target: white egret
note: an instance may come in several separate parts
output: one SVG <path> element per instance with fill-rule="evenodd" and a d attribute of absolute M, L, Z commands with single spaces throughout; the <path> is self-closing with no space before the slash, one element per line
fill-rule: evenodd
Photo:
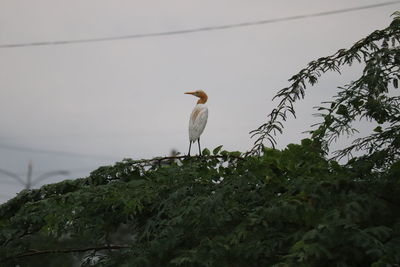
<path fill-rule="evenodd" d="M 191 114 L 189 124 L 189 142 L 190 140 L 188 156 L 190 156 L 191 144 L 197 141 L 199 149 L 199 155 L 201 155 L 200 140 L 200 136 L 204 130 L 207 122 L 208 116 L 208 109 L 205 103 L 207 102 L 208 98 L 207 94 L 201 90 L 191 92 L 187 92 L 184 94 L 190 94 L 195 96 L 199 98 L 197 103 Z"/>

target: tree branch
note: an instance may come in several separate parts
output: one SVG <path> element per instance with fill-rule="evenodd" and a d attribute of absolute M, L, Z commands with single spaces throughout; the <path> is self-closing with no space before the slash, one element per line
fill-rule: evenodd
<path fill-rule="evenodd" d="M 108 250 L 112 250 L 130 248 L 130 246 L 122 245 L 103 245 L 105 246 L 93 247 L 75 249 L 71 248 L 67 249 L 45 250 L 38 250 L 32 249 L 25 253 L 20 254 L 9 258 L 7 259 L 28 257 L 46 254 L 63 253 L 67 253 L 82 252 L 91 251 Z"/>
<path fill-rule="evenodd" d="M 217 155 L 197 156 L 189 156 L 186 155 L 182 156 L 175 156 L 157 157 L 150 159 L 134 160 L 131 162 L 138 164 L 147 164 L 151 165 L 155 162 L 169 161 L 174 160 L 180 160 L 193 158 L 204 159 L 221 159 L 232 158 L 242 160 L 244 159 L 244 157 L 232 155 Z"/>

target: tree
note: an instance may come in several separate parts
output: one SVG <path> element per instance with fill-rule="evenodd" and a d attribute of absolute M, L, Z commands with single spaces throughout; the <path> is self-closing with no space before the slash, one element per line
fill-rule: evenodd
<path fill-rule="evenodd" d="M 400 54 L 399 50 L 400 16 L 397 12 L 389 28 L 373 33 L 347 50 L 340 50 L 334 55 L 313 61 L 290 80 L 293 84 L 276 94 L 282 100 L 269 116 L 269 121 L 253 132 L 258 138 L 253 149 L 248 153 L 223 151 L 221 145 L 211 152 L 205 148 L 202 157 L 171 157 L 137 161 L 127 159 L 112 166 L 104 166 L 92 172 L 89 177 L 44 186 L 36 190 L 26 190 L 0 207 L 0 266 L 270 266 L 398 266 L 400 262 L 400 202 L 399 120 L 398 99 L 392 92 L 398 86 Z M 329 70 L 339 71 L 340 67 L 355 61 L 365 62 L 364 72 L 359 79 L 340 89 L 337 97 L 320 107 L 322 121 L 310 131 L 310 138 L 302 140 L 300 144 L 291 144 L 282 150 L 264 147 L 263 142 L 268 139 L 274 147 L 274 131 L 281 132 L 283 127 L 282 121 L 295 112 L 293 103 L 304 96 L 307 83 L 314 85 L 320 75 Z M 345 165 L 327 157 L 330 143 L 342 135 L 352 134 L 355 130 L 351 124 L 360 117 L 380 124 L 370 135 L 357 140 L 349 147 L 336 153 L 339 157 L 349 155 L 351 159 Z M 353 150 L 366 150 L 361 157 L 351 157 Z"/>
<path fill-rule="evenodd" d="M 321 142 L 321 147 L 325 152 L 329 152 L 329 144 L 344 134 L 349 136 L 358 130 L 351 126 L 354 121 L 364 118 L 382 125 L 374 129 L 375 133 L 369 136 L 358 139 L 349 147 L 335 153 L 340 157 L 348 155 L 355 150 L 364 150 L 368 155 L 377 154 L 382 154 L 390 158 L 390 163 L 398 159 L 399 151 L 399 108 L 400 100 L 398 95 L 394 90 L 398 89 L 398 81 L 400 77 L 400 50 L 399 46 L 400 38 L 400 13 L 395 11 L 393 21 L 387 28 L 375 31 L 365 38 L 357 42 L 350 49 L 342 49 L 331 56 L 323 57 L 309 63 L 307 67 L 303 69 L 289 80 L 291 86 L 281 89 L 274 98 L 281 100 L 278 105 L 268 116 L 269 120 L 251 133 L 257 138 L 251 153 L 262 153 L 264 145 L 266 139 L 274 147 L 276 143 L 274 136 L 277 132 L 282 133 L 283 129 L 283 123 L 287 118 L 289 114 L 295 116 L 294 103 L 298 100 L 304 98 L 307 85 L 315 85 L 322 74 L 331 71 L 340 72 L 340 67 L 347 65 L 351 66 L 355 61 L 365 64 L 361 77 L 347 85 L 339 88 L 339 93 L 334 99 L 326 103 L 328 107 L 318 107 L 323 113 L 319 114 L 323 119 L 318 128 L 312 131 L 312 139 L 317 142 Z"/>

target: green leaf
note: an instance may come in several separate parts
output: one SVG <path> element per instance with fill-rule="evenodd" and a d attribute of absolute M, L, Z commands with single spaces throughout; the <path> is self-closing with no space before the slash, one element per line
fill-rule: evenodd
<path fill-rule="evenodd" d="M 213 155 L 218 155 L 218 154 L 222 148 L 224 146 L 222 145 L 219 146 L 213 149 Z"/>
<path fill-rule="evenodd" d="M 239 151 L 231 151 L 233 152 L 229 152 L 229 156 L 238 157 L 242 156 L 241 155 L 241 152 Z"/>
<path fill-rule="evenodd" d="M 209 149 L 205 148 L 204 148 L 202 152 L 202 155 L 207 156 L 211 155 L 210 154 L 210 153 Z"/>
<path fill-rule="evenodd" d="M 229 151 L 225 150 L 222 150 L 220 154 L 223 156 L 228 156 L 229 155 Z"/>
<path fill-rule="evenodd" d="M 346 106 L 342 104 L 340 105 L 339 105 L 338 109 L 336 113 L 336 114 L 344 116 L 348 116 L 348 110 Z"/>

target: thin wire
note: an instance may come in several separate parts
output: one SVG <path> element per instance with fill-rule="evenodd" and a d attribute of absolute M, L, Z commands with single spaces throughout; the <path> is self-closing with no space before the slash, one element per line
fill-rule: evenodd
<path fill-rule="evenodd" d="M 71 157 L 87 158 L 91 159 L 100 160 L 115 160 L 117 159 L 112 157 L 100 155 L 83 154 L 70 152 L 60 151 L 49 150 L 37 149 L 25 147 L 16 146 L 3 144 L 0 144 L 0 149 L 13 150 L 11 151 L 27 152 L 44 154 Z"/>
<path fill-rule="evenodd" d="M 362 10 L 375 8 L 397 4 L 399 4 L 400 0 L 396 1 L 393 1 L 376 4 L 362 6 L 316 13 L 301 15 L 291 16 L 273 19 L 269 19 L 256 21 L 222 25 L 217 26 L 203 27 L 188 29 L 170 31 L 138 34 L 109 37 L 92 38 L 71 40 L 51 41 L 7 44 L 0 45 L 0 48 L 10 48 L 25 47 L 40 46 L 63 45 L 81 43 L 101 42 L 119 40 L 144 38 L 165 36 L 186 34 L 218 30 L 222 30 L 243 27 L 275 23 L 279 22 L 297 20 L 314 17 L 318 17 L 342 13 L 352 12 Z"/>

